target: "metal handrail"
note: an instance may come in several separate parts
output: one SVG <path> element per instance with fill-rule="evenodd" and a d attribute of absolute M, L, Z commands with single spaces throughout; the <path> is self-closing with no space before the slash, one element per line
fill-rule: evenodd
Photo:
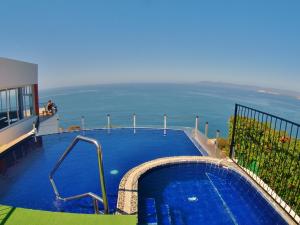
<path fill-rule="evenodd" d="M 87 197 L 91 197 L 93 200 L 94 209 L 96 214 L 100 213 L 98 206 L 98 201 L 102 203 L 104 207 L 104 214 L 108 214 L 109 212 L 109 207 L 107 197 L 105 181 L 104 177 L 103 168 L 102 151 L 101 146 L 98 142 L 97 140 L 79 135 L 78 135 L 68 147 L 56 164 L 50 173 L 49 178 L 55 194 L 57 199 L 65 201 L 67 201 L 84 198 Z M 96 147 L 98 159 L 99 177 L 101 187 L 102 197 L 102 198 L 95 194 L 91 192 L 81 194 L 68 197 L 62 197 L 59 193 L 56 185 L 54 181 L 53 177 L 55 173 L 58 169 L 64 160 L 79 141 L 83 141 L 92 144 L 94 144 Z"/>
<path fill-rule="evenodd" d="M 245 171 L 251 178 L 255 182 L 264 189 L 269 196 L 298 224 L 299 223 L 300 203 L 297 199 L 299 195 L 300 186 L 299 179 L 299 164 L 298 143 L 300 140 L 300 124 L 281 117 L 239 104 L 235 104 L 233 123 L 231 133 L 230 156 L 234 163 Z M 287 172 L 287 176 L 283 172 Z"/>

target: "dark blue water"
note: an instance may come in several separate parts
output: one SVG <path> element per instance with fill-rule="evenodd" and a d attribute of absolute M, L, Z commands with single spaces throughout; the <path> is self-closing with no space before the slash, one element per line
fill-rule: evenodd
<path fill-rule="evenodd" d="M 76 133 L 66 133 L 54 135 L 43 136 L 38 144 L 28 143 L 23 143 L 0 157 L 1 168 L 4 162 L 13 164 L 5 171 L 2 167 L 2 175 L 0 175 L 0 203 L 20 207 L 45 210 L 92 213 L 93 209 L 90 199 L 65 203 L 55 201 L 55 197 L 48 177 L 50 172 L 57 161 L 75 136 L 82 133 L 74 132 Z M 121 179 L 128 170 L 142 163 L 159 157 L 185 155 L 201 155 L 199 151 L 183 131 L 168 130 L 166 136 L 163 135 L 163 130 L 143 129 L 138 129 L 135 135 L 132 129 L 112 129 L 109 134 L 106 130 L 85 131 L 85 135 L 89 137 L 97 139 L 101 144 L 103 148 L 103 161 L 110 208 L 113 212 L 116 206 L 118 186 Z M 93 192 L 101 196 L 99 181 L 97 158 L 95 147 L 86 143 L 79 143 L 70 154 L 63 163 L 61 167 L 54 176 L 55 181 L 62 196 L 68 196 L 88 192 Z M 14 154 L 18 160 L 14 160 Z"/>
<path fill-rule="evenodd" d="M 281 217 L 261 195 L 242 177 L 233 171 L 221 168 L 210 164 L 201 163 L 199 164 L 184 164 L 158 168 L 151 171 L 144 175 L 139 181 L 139 224 L 145 224 L 156 221 L 161 225 L 173 225 L 218 224 L 235 225 L 239 224 L 246 225 L 275 225 L 287 224 Z"/>
<path fill-rule="evenodd" d="M 154 125 L 162 127 L 164 113 L 168 113 L 168 126 L 194 126 L 194 119 L 196 115 L 200 115 L 200 129 L 204 130 L 204 122 L 209 121 L 209 132 L 210 136 L 214 136 L 217 129 L 221 129 L 221 135 L 227 136 L 229 118 L 234 112 L 234 103 L 244 104 L 291 120 L 296 122 L 300 122 L 300 100 L 292 97 L 263 93 L 239 87 L 199 83 L 201 84 L 134 84 L 104 85 L 46 90 L 40 92 L 40 101 L 45 102 L 49 99 L 53 99 L 58 106 L 63 128 L 80 122 L 80 116 L 86 116 L 86 127 L 104 127 L 106 124 L 106 114 L 110 113 L 112 117 L 112 124 L 115 126 L 132 126 L 132 114 L 137 113 L 137 126 Z"/>

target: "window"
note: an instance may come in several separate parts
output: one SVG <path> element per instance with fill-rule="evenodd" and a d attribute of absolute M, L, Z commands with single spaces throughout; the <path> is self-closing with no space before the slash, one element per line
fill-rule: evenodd
<path fill-rule="evenodd" d="M 24 118 L 30 117 L 30 116 L 34 115 L 33 101 L 32 86 L 26 86 L 24 87 L 4 90 L 0 90 L 0 129 L 9 126 L 14 123 Z"/>
<path fill-rule="evenodd" d="M 17 98 L 18 94 L 18 90 L 16 89 L 12 89 L 7 91 L 8 97 L 8 107 L 10 124 L 15 122 L 19 120 L 19 115 L 18 102 Z"/>
<path fill-rule="evenodd" d="M 1 91 L 0 94 L 0 101 L 1 99 L 0 104 L 0 129 L 2 129 L 2 128 L 7 126 L 8 125 L 7 116 L 8 109 L 7 106 L 7 96 L 6 89 L 5 91 Z"/>
<path fill-rule="evenodd" d="M 33 115 L 33 101 L 32 96 L 33 98 L 32 92 L 32 88 L 31 86 L 27 86 L 22 88 L 23 104 L 23 115 L 25 118 Z"/>

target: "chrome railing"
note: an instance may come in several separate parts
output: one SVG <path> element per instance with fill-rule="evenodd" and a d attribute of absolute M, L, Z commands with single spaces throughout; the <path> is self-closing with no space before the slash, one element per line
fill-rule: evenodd
<path fill-rule="evenodd" d="M 109 209 L 106 190 L 103 168 L 102 152 L 101 145 L 96 141 L 98 140 L 78 135 L 68 147 L 56 164 L 50 173 L 49 178 L 55 194 L 57 199 L 61 200 L 66 201 L 74 200 L 83 198 L 90 197 L 93 199 L 93 204 L 96 215 L 97 214 L 101 213 L 99 210 L 98 206 L 98 202 L 102 203 L 104 207 L 104 214 L 108 214 L 109 213 Z M 99 176 L 102 195 L 102 198 L 95 194 L 91 192 L 81 194 L 67 197 L 62 197 L 59 193 L 56 185 L 54 181 L 53 177 L 56 171 L 57 171 L 64 160 L 72 150 L 79 141 L 83 141 L 92 144 L 94 144 L 96 147 L 98 159 Z"/>
<path fill-rule="evenodd" d="M 206 136 L 215 137 L 212 129 L 208 129 L 208 122 L 205 123 L 205 132 L 204 129 L 204 120 L 201 120 L 201 127 L 199 126 L 200 122 L 200 117 L 196 115 L 196 124 L 195 123 L 194 116 L 172 116 L 165 114 L 159 115 L 149 114 L 145 115 L 129 114 L 125 116 L 123 115 L 118 115 L 114 116 L 114 118 L 112 114 L 107 114 L 99 117 L 87 116 L 83 115 L 74 117 L 65 117 L 61 116 L 62 113 L 56 115 L 56 120 L 47 121 L 47 123 L 41 123 L 41 127 L 46 130 L 50 125 L 53 131 L 48 133 L 59 133 L 72 131 L 100 129 L 126 128 L 133 128 L 133 130 L 140 128 L 156 128 L 166 130 L 170 129 L 185 128 L 194 128 L 203 130 Z M 215 123 L 214 125 L 211 127 L 215 127 Z M 195 125 L 198 127 L 193 126 Z"/>

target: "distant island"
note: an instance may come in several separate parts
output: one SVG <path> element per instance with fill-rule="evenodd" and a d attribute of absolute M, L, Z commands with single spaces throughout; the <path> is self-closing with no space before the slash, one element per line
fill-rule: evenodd
<path fill-rule="evenodd" d="M 288 90 L 273 88 L 268 88 L 251 85 L 243 85 L 230 83 L 222 82 L 215 82 L 207 81 L 204 81 L 200 82 L 197 83 L 201 84 L 205 84 L 210 85 L 216 87 L 220 87 L 237 88 L 255 91 L 259 93 L 261 93 L 273 95 L 280 95 L 292 97 L 297 99 L 300 100 L 300 92 Z"/>
<path fill-rule="evenodd" d="M 259 90 L 256 92 L 263 93 L 274 95 L 281 95 L 277 92 L 276 92 L 260 89 L 262 90 Z"/>

